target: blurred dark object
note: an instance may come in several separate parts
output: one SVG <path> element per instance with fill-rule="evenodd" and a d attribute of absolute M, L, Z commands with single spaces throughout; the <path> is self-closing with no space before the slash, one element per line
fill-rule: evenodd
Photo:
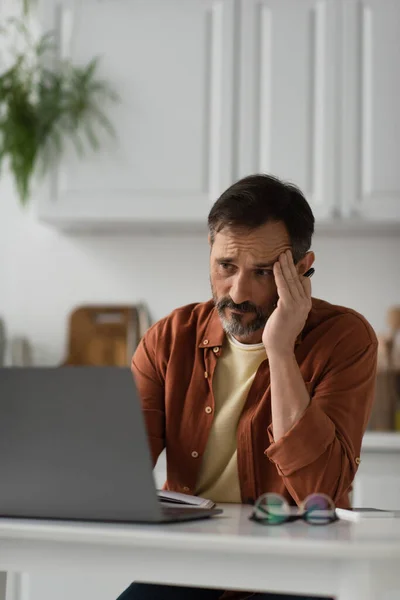
<path fill-rule="evenodd" d="M 18 367 L 29 366 L 33 366 L 33 356 L 32 347 L 27 337 L 21 336 L 14 336 L 10 338 L 7 334 L 5 325 L 3 320 L 0 317 L 0 367 L 9 366 Z"/>
<path fill-rule="evenodd" d="M 378 365 L 376 391 L 375 401 L 369 423 L 368 429 L 375 431 L 393 431 L 400 428 L 400 345 L 399 341 L 400 325 L 400 306 L 394 306 L 389 309 L 387 317 L 387 321 L 389 326 L 389 334 L 378 336 L 379 343 L 378 356 Z"/>
<path fill-rule="evenodd" d="M 71 314 L 69 320 L 69 329 L 67 357 L 62 365 L 117 366 L 122 367 L 129 366 L 134 352 L 142 336 L 151 324 L 149 314 L 146 307 L 142 304 L 132 306 L 108 305 L 84 306 L 76 308 Z"/>
<path fill-rule="evenodd" d="M 22 336 L 14 337 L 9 341 L 10 353 L 10 366 L 17 367 L 22 367 L 33 366 L 33 356 L 32 347 L 28 339 Z"/>
<path fill-rule="evenodd" d="M 0 367 L 4 366 L 5 362 L 6 342 L 6 335 L 4 323 L 2 319 L 0 319 Z"/>

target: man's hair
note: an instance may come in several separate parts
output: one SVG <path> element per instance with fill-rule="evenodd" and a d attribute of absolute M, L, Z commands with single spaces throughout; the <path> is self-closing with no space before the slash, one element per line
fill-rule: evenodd
<path fill-rule="evenodd" d="M 293 184 L 282 181 L 275 177 L 264 174 L 254 174 L 246 177 L 231 185 L 219 198 L 212 207 L 208 217 L 208 226 L 212 244 L 216 234 L 226 228 L 236 230 L 253 230 L 269 222 L 281 222 L 285 225 L 291 241 L 294 261 L 298 262 L 310 249 L 315 220 L 311 209 L 300 189 Z"/>

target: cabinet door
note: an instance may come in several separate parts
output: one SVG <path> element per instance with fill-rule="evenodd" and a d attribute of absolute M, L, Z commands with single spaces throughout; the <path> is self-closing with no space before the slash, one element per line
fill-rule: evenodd
<path fill-rule="evenodd" d="M 338 48 L 337 31 L 341 7 L 333 0 L 241 0 L 241 49 L 239 163 L 240 174 L 244 175 L 252 172 L 266 172 L 291 181 L 301 188 L 311 205 L 317 218 L 328 218 L 335 214 L 337 174 L 335 170 L 336 158 L 335 154 L 337 129 L 337 92 L 336 77 L 338 62 Z"/>
<path fill-rule="evenodd" d="M 400 506 L 400 464 L 398 452 L 374 452 L 369 450 L 361 453 L 361 457 L 362 461 L 355 478 L 353 492 L 353 506 L 362 507 L 370 507 L 384 509 L 398 510 Z"/>
<path fill-rule="evenodd" d="M 343 210 L 346 214 L 380 220 L 400 219 L 400 170 L 399 165 L 400 147 L 400 2 L 396 0 L 344 0 L 343 5 L 343 47 L 342 68 L 343 72 L 342 137 Z"/>
<path fill-rule="evenodd" d="M 44 23 L 46 29 L 56 27 L 63 56 L 70 58 L 77 64 L 86 63 L 96 55 L 101 55 L 101 76 L 110 82 L 119 94 L 122 102 L 106 110 L 118 133 L 114 142 L 105 135 L 101 151 L 96 153 L 87 152 L 83 161 L 72 151 L 54 174 L 50 194 L 39 203 L 42 218 L 59 223 L 132 222 L 205 222 L 211 204 L 217 196 L 233 179 L 232 165 L 233 93 L 235 74 L 233 55 L 235 8 L 234 0 L 68 0 L 57 3 L 45 0 Z"/>

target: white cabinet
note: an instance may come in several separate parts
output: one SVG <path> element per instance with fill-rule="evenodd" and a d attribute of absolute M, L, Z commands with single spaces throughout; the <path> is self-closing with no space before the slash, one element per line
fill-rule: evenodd
<path fill-rule="evenodd" d="M 376 433 L 368 432 L 365 434 L 361 456 L 361 462 L 354 482 L 353 499 L 353 506 L 400 510 L 400 433 Z"/>
<path fill-rule="evenodd" d="M 121 98 L 121 103 L 108 111 L 117 133 L 116 141 L 105 138 L 102 152 L 88 153 L 83 161 L 71 152 L 54 175 L 49 193 L 40 192 L 39 213 L 43 219 L 60 223 L 135 222 L 204 222 L 213 199 L 235 178 L 232 172 L 234 87 L 236 68 L 234 61 L 234 0 L 80 0 L 59 2 L 44 0 L 42 21 L 45 29 L 56 29 L 62 54 L 77 63 L 86 63 L 96 55 L 101 55 L 101 75 L 113 84 Z"/>
<path fill-rule="evenodd" d="M 299 185 L 310 203 L 317 219 L 325 219 L 334 215 L 337 204 L 335 161 L 335 151 L 337 143 L 336 113 L 337 103 L 337 70 L 340 51 L 338 32 L 338 6 L 336 0 L 241 0 L 241 70 L 239 138 L 239 169 L 241 175 L 261 171 L 276 175 Z"/>
<path fill-rule="evenodd" d="M 399 166 L 400 148 L 400 2 L 396 0 L 344 0 L 343 5 L 342 28 L 342 86 L 343 92 L 341 109 L 342 131 L 342 184 L 341 195 L 344 214 L 380 220 L 400 219 L 400 170 Z"/>
<path fill-rule="evenodd" d="M 51 185 L 40 191 L 38 202 L 40 218 L 60 226 L 128 224 L 205 226 L 208 209 L 224 189 L 241 176 L 260 171 L 271 173 L 295 183 L 303 190 L 320 224 L 336 220 L 344 231 L 349 223 L 400 221 L 400 79 L 400 1 L 394 0 L 84 0 L 44 0 L 43 24 L 47 30 L 56 27 L 63 55 L 80 63 L 100 54 L 102 75 L 113 83 L 123 100 L 109 112 L 118 132 L 115 142 L 105 137 L 102 151 L 80 160 L 71 152 L 51 178 Z"/>

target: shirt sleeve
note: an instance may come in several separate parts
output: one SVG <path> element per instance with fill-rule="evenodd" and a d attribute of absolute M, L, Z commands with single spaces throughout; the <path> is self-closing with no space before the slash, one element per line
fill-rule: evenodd
<path fill-rule="evenodd" d="M 299 503 L 312 493 L 326 493 L 339 506 L 341 499 L 350 489 L 359 464 L 362 439 L 367 426 L 374 398 L 377 362 L 377 340 L 369 338 L 368 342 L 360 349 L 348 336 L 334 349 L 329 366 L 320 381 L 306 383 L 310 396 L 310 404 L 298 422 L 281 438 L 275 444 L 272 425 L 268 430 L 270 444 L 265 453 L 276 466 L 291 496 Z"/>
<path fill-rule="evenodd" d="M 140 342 L 134 354 L 131 364 L 131 369 L 137 388 L 145 420 L 154 467 L 158 458 L 165 446 L 165 408 L 164 379 L 157 366 L 155 358 L 156 338 L 156 330 L 153 325 L 146 333 Z"/>

